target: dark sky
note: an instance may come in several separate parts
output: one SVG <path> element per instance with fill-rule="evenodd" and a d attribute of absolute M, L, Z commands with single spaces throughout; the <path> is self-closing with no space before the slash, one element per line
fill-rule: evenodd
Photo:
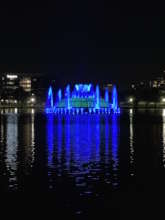
<path fill-rule="evenodd" d="M 165 22 L 164 9 L 163 5 L 129 5 L 118 3 L 118 5 L 112 5 L 102 1 L 88 1 L 88 4 L 84 1 L 65 1 L 61 0 L 52 5 L 19 5 L 19 7 L 14 4 L 0 9 L 0 72 L 8 71 L 29 72 L 43 72 L 47 77 L 51 77 L 61 82 L 73 81 L 78 82 L 93 81 L 114 82 L 125 83 L 142 79 L 147 79 L 160 72 L 165 68 Z"/>

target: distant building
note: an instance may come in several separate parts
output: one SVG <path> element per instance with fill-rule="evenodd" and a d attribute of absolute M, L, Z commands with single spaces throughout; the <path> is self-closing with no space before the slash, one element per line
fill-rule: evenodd
<path fill-rule="evenodd" d="M 8 74 L 3 74 L 1 78 L 1 89 L 10 90 L 15 90 L 19 88 L 19 78 L 17 74 L 16 74 L 6 73 Z"/>
<path fill-rule="evenodd" d="M 150 88 L 165 88 L 165 81 L 164 77 L 159 77 L 154 80 L 152 80 L 149 82 Z"/>
<path fill-rule="evenodd" d="M 30 102 L 34 103 L 36 100 L 36 96 L 38 96 L 43 97 L 44 91 L 44 87 L 42 82 L 44 81 L 40 74 L 20 73 L 2 73 L 0 77 L 0 86 L 1 84 L 0 91 L 0 95 L 1 99 L 0 100 L 0 104 L 15 104 L 19 102 L 23 102 L 30 103 Z"/>
<path fill-rule="evenodd" d="M 131 84 L 131 89 L 135 90 L 140 89 L 148 88 L 149 87 L 149 83 L 147 82 L 142 81 L 140 82 Z"/>
<path fill-rule="evenodd" d="M 20 79 L 19 84 L 22 89 L 26 92 L 31 92 L 32 88 L 32 82 L 31 77 L 24 77 Z"/>
<path fill-rule="evenodd" d="M 135 90 L 140 89 L 153 89 L 151 88 L 159 89 L 165 89 L 165 71 L 163 71 L 163 75 L 152 80 L 137 82 L 139 83 L 132 83 L 131 85 L 131 89 Z"/>

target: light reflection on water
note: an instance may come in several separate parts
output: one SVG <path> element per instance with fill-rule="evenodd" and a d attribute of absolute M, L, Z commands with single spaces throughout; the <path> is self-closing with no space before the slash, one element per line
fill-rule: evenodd
<path fill-rule="evenodd" d="M 6 132 L 6 161 L 5 159 L 7 171 L 8 172 L 10 177 L 9 180 L 9 187 L 11 187 L 14 185 L 15 189 L 17 187 L 16 182 L 17 184 L 17 174 L 16 176 L 17 168 L 17 160 L 18 136 L 18 118 L 17 114 L 11 114 L 13 115 L 8 115 L 7 120 L 6 127 L 7 125 Z"/>
<path fill-rule="evenodd" d="M 130 127 L 130 173 L 132 177 L 134 174 L 134 134 L 133 119 L 133 109 L 130 109 L 129 111 Z"/>
<path fill-rule="evenodd" d="M 47 115 L 47 133 L 48 155 L 48 160 L 50 188 L 54 187 L 51 185 L 54 173 L 56 171 L 60 177 L 63 171 L 67 172 L 68 175 L 75 179 L 75 184 L 78 186 L 86 186 L 89 179 L 93 181 L 98 181 L 101 177 L 101 173 L 104 173 L 104 169 L 106 169 L 105 176 L 105 182 L 110 183 L 115 187 L 118 185 L 118 178 L 119 160 L 118 149 L 119 145 L 118 141 L 120 132 L 119 131 L 118 120 L 118 116 L 115 115 L 111 118 L 99 116 L 100 115 L 94 116 L 67 116 L 66 118 L 60 117 L 56 118 L 51 115 Z M 56 158 L 52 158 L 54 154 Z M 54 159 L 55 163 L 52 163 Z M 89 192 L 89 186 L 88 189 L 88 194 Z"/>
<path fill-rule="evenodd" d="M 162 128 L 163 128 L 162 132 L 163 146 L 163 165 L 165 168 L 165 109 L 163 109 L 162 112 L 163 124 Z"/>
<path fill-rule="evenodd" d="M 118 149 L 119 145 L 118 147 L 119 132 L 117 120 L 116 115 L 113 115 L 112 118 L 112 123 L 111 127 L 112 137 L 111 135 L 112 143 L 112 155 L 114 176 L 115 178 L 115 182 L 113 184 L 114 186 L 118 185 L 117 172 L 115 171 L 118 171 L 119 167 L 119 165 L 118 160 L 119 162 L 118 153 Z"/>
<path fill-rule="evenodd" d="M 0 127 L 1 125 L 0 134 L 0 151 L 1 155 L 0 160 L 0 165 L 1 163 L 3 168 L 0 172 L 0 179 L 2 175 L 3 176 L 8 179 L 8 183 L 6 182 L 5 188 L 8 188 L 12 190 L 17 190 L 18 186 L 18 178 L 19 172 L 18 167 L 20 164 L 25 175 L 28 175 L 31 171 L 35 158 L 35 133 L 34 122 L 35 118 L 34 114 L 30 114 L 24 118 L 23 123 L 20 120 L 20 116 L 18 113 L 18 109 L 14 108 L 12 109 L 2 109 L 0 117 Z"/>
<path fill-rule="evenodd" d="M 119 116 L 115 115 L 108 117 L 99 115 L 91 116 L 86 115 L 78 116 L 55 117 L 51 115 L 37 114 L 33 108 L 27 113 L 21 113 L 18 109 L 6 110 L 1 111 L 0 120 L 0 180 L 2 184 L 2 189 L 10 189 L 19 190 L 21 184 L 21 189 L 24 189 L 24 184 L 28 187 L 27 176 L 31 183 L 35 182 L 35 175 L 39 185 L 43 180 L 45 181 L 44 190 L 58 190 L 61 183 L 72 184 L 71 191 L 75 186 L 80 195 L 100 195 L 108 185 L 108 190 L 119 190 L 124 181 L 129 185 L 129 180 L 128 175 L 136 177 L 135 170 L 143 168 L 146 164 L 140 161 L 135 153 L 142 152 L 144 148 L 144 155 L 146 151 L 147 143 L 152 144 L 161 155 L 161 161 L 165 168 L 165 109 L 157 113 L 153 112 L 150 117 L 148 112 L 140 112 L 140 117 L 136 111 L 131 109 L 127 112 Z M 137 137 L 141 137 L 143 130 L 145 133 L 145 127 L 149 130 L 147 134 L 151 134 L 150 141 L 145 134 L 143 140 Z M 136 163 L 140 163 L 140 168 L 136 167 Z M 153 122 L 153 114 L 156 119 Z M 153 157 L 158 157 L 155 153 Z M 159 140 L 155 138 L 160 136 Z M 145 113 L 145 117 L 141 116 Z"/>

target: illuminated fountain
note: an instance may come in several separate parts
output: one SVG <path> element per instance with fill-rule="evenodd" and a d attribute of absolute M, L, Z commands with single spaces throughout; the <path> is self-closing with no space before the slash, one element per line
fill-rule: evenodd
<path fill-rule="evenodd" d="M 112 92 L 112 99 L 110 103 L 109 97 L 109 93 L 108 89 L 105 90 L 105 94 L 103 99 L 101 95 L 100 89 L 98 84 L 95 89 L 92 84 L 75 84 L 74 88 L 72 92 L 71 89 L 70 85 L 67 85 L 64 92 L 64 96 L 62 96 L 62 90 L 60 89 L 58 90 L 55 102 L 54 103 L 53 96 L 53 92 L 52 87 L 49 87 L 45 109 L 46 113 L 62 114 L 74 114 L 72 115 L 79 114 L 105 114 L 116 113 L 120 113 L 120 109 L 118 106 L 118 102 L 117 91 L 116 86 L 113 87 Z"/>
<path fill-rule="evenodd" d="M 62 98 L 62 90 L 60 88 L 58 91 L 58 102 L 60 102 Z"/>
<path fill-rule="evenodd" d="M 71 109 L 70 102 L 70 86 L 69 84 L 66 88 L 66 93 L 65 91 L 66 97 L 66 106 L 65 106 L 69 111 Z"/>
<path fill-rule="evenodd" d="M 115 113 L 119 113 L 120 111 L 119 107 L 118 106 L 118 99 L 116 86 L 114 86 L 112 90 L 112 108 L 114 112 Z"/>
<path fill-rule="evenodd" d="M 96 89 L 96 95 L 95 93 L 96 104 L 95 108 L 98 110 L 100 110 L 100 94 L 99 87 L 97 84 Z"/>
<path fill-rule="evenodd" d="M 109 103 L 109 95 L 108 88 L 106 88 L 105 91 L 105 101 Z"/>
<path fill-rule="evenodd" d="M 51 85 L 48 90 L 48 92 L 46 104 L 46 112 L 49 113 L 53 113 L 54 111 L 53 95 L 53 91 Z"/>

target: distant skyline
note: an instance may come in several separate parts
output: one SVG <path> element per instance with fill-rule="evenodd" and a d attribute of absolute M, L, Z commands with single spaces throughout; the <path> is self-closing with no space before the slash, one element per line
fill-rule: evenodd
<path fill-rule="evenodd" d="M 73 81 L 77 82 L 94 81 L 100 81 L 105 82 L 112 81 L 120 84 L 143 79 L 147 79 L 162 72 L 165 68 L 165 30 L 164 26 L 165 20 L 163 7 L 157 7 L 154 5 L 139 6 L 118 4 L 119 6 L 109 5 L 103 1 L 90 3 L 73 1 L 60 1 L 54 5 L 27 6 L 27 8 L 13 6 L 0 8 L 0 72 L 40 72 L 51 78 L 57 79 L 61 82 Z"/>

